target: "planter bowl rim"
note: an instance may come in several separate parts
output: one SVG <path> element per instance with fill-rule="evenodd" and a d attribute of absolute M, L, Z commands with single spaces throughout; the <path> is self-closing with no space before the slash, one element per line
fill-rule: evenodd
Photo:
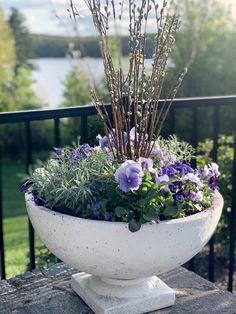
<path fill-rule="evenodd" d="M 145 223 L 141 226 L 141 228 L 158 224 L 176 224 L 180 222 L 189 222 L 195 220 L 201 219 L 202 217 L 203 216 L 207 214 L 207 212 L 214 209 L 214 207 L 220 203 L 223 203 L 223 198 L 221 194 L 216 190 L 214 193 L 212 206 L 209 207 L 205 209 L 204 210 L 185 217 L 180 218 L 176 218 L 165 220 L 163 220 L 158 223 L 153 223 L 149 222 Z M 123 225 L 123 226 L 128 224 L 128 222 L 119 222 L 100 220 L 91 219 L 87 218 L 83 218 L 57 212 L 44 206 L 40 206 L 36 205 L 30 192 L 26 192 L 25 195 L 26 202 L 30 203 L 35 206 L 39 207 L 42 210 L 49 213 L 54 216 L 63 217 L 67 219 L 71 219 L 75 220 L 76 219 L 81 221 L 88 222 L 95 224 L 104 224 L 104 223 L 118 226 L 119 225 Z"/>

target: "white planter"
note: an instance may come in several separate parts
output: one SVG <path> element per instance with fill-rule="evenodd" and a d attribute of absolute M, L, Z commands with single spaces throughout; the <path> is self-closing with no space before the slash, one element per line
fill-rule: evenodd
<path fill-rule="evenodd" d="M 72 276 L 72 286 L 96 313 L 143 313 L 174 304 L 174 292 L 154 276 L 167 272 L 185 263 L 200 251 L 212 236 L 220 218 L 223 206 L 223 197 L 216 191 L 212 207 L 208 209 L 188 217 L 160 222 L 159 224 L 144 224 L 138 232 L 133 233 L 128 230 L 128 223 L 98 221 L 74 217 L 58 213 L 44 207 L 36 206 L 30 194 L 26 194 L 26 201 L 29 217 L 36 231 L 41 239 L 52 253 L 70 265 L 86 273 L 82 273 Z M 108 299 L 100 298 L 99 294 L 110 298 Z M 132 307 L 128 307 L 132 298 Z"/>

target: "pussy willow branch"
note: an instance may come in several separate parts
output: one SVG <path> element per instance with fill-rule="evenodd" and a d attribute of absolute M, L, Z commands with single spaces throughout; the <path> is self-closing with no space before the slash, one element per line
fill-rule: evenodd
<path fill-rule="evenodd" d="M 112 20 L 117 33 L 119 28 L 117 23 L 121 21 L 123 16 L 125 1 L 120 1 L 118 10 L 114 0 L 83 0 L 87 6 L 92 15 L 94 25 L 100 38 L 100 44 L 103 60 L 105 74 L 109 93 L 111 98 L 111 102 L 114 131 L 113 133 L 111 122 L 105 108 L 104 104 L 100 102 L 95 92 L 92 93 L 92 98 L 99 115 L 102 120 L 106 134 L 108 138 L 108 144 L 116 159 L 120 161 L 126 159 L 124 158 L 137 160 L 140 156 L 144 157 L 148 157 L 152 151 L 153 145 L 168 113 L 172 100 L 176 93 L 182 81 L 183 74 L 179 75 L 172 85 L 165 101 L 164 106 L 159 110 L 158 106 L 163 84 L 167 69 L 167 63 L 179 24 L 178 17 L 174 14 L 167 14 L 167 0 L 128 0 L 129 43 L 130 54 L 129 61 L 129 68 L 126 76 L 124 77 L 120 61 L 119 63 L 119 69 L 116 71 L 109 46 L 109 33 Z M 149 23 L 149 17 L 153 13 L 156 25 L 156 37 L 153 50 L 153 59 L 152 72 L 149 80 L 147 81 L 145 64 L 146 58 L 146 48 L 148 35 L 147 30 Z M 130 140 L 130 134 L 133 122 L 135 130 L 133 147 Z M 124 137 L 125 133 L 127 133 L 127 142 Z M 113 141 L 115 144 L 115 149 L 112 145 Z M 72 7 L 72 13 L 76 11 Z M 127 94 L 124 99 L 125 92 Z M 121 47 L 118 48 L 122 51 Z"/>

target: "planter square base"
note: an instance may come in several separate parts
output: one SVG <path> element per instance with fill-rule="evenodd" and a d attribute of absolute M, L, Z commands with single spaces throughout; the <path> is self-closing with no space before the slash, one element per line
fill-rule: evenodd
<path fill-rule="evenodd" d="M 72 274 L 71 283 L 72 288 L 84 301 L 96 314 L 141 314 L 160 309 L 174 305 L 175 301 L 175 292 L 157 277 L 155 276 L 146 279 L 136 280 L 104 280 L 89 274 L 84 273 Z"/>

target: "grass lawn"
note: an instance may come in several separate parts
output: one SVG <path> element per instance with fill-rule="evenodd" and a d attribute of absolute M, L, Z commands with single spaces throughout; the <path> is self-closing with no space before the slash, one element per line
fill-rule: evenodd
<path fill-rule="evenodd" d="M 22 179 L 25 175 L 25 166 L 22 161 L 12 160 L 3 160 L 2 165 L 2 178 L 3 212 L 4 221 L 3 222 L 4 233 L 5 253 L 6 269 L 7 279 L 25 271 L 28 269 L 29 259 L 28 221 L 23 195 L 19 190 L 19 186 Z M 38 237 L 36 240 L 36 245 L 41 245 Z"/>

